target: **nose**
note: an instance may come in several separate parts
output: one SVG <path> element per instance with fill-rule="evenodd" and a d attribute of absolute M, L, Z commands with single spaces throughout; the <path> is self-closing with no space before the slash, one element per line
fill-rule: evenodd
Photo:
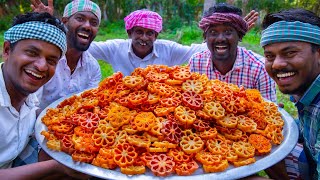
<path fill-rule="evenodd" d="M 82 27 L 87 29 L 91 28 L 91 25 L 89 20 L 86 20 L 86 22 L 85 20 L 82 26 Z"/>
<path fill-rule="evenodd" d="M 148 38 L 146 33 L 143 33 L 141 36 L 142 41 L 143 40 L 147 40 Z"/>
<path fill-rule="evenodd" d="M 216 38 L 216 41 L 220 42 L 218 41 L 224 41 L 226 39 L 224 34 L 223 33 L 219 33 Z"/>
<path fill-rule="evenodd" d="M 34 65 L 37 70 L 41 72 L 49 70 L 48 69 L 48 67 L 47 62 L 45 57 L 40 57 L 39 59 L 34 62 Z"/>
<path fill-rule="evenodd" d="M 287 65 L 287 61 L 282 57 L 278 55 L 279 56 L 276 56 L 273 62 L 272 68 L 275 69 L 282 69 L 286 67 Z"/>

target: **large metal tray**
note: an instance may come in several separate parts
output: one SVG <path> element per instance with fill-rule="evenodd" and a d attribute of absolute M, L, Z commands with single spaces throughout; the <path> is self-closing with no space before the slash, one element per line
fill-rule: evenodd
<path fill-rule="evenodd" d="M 205 173 L 202 168 L 199 168 L 193 175 L 186 177 L 193 180 L 216 179 L 214 180 L 225 179 L 236 179 L 248 176 L 258 172 L 271 166 L 280 161 L 288 155 L 296 145 L 298 138 L 298 129 L 297 125 L 294 120 L 286 111 L 279 107 L 280 114 L 281 113 L 285 123 L 283 130 L 284 139 L 281 145 L 277 146 L 273 146 L 271 153 L 265 156 L 261 157 L 256 157 L 256 162 L 252 164 L 235 168 L 234 166 L 230 165 L 228 169 L 222 172 L 216 173 Z M 149 180 L 164 179 L 185 180 L 186 176 L 179 176 L 175 174 L 165 177 L 158 177 L 153 175 L 151 171 L 147 170 L 145 174 L 141 175 L 127 176 L 129 175 L 122 174 L 118 168 L 115 170 L 110 170 L 98 167 L 90 164 L 84 163 L 76 162 L 72 160 L 71 156 L 63 152 L 59 152 L 48 149 L 46 145 L 46 141 L 42 135 L 40 134 L 42 130 L 47 130 L 47 127 L 41 122 L 41 118 L 45 115 L 47 108 L 55 108 L 60 102 L 69 97 L 62 98 L 54 102 L 41 112 L 37 119 L 35 127 L 35 134 L 36 138 L 43 150 L 53 158 L 68 167 L 86 174 L 97 177 L 105 179 L 138 180 Z"/>

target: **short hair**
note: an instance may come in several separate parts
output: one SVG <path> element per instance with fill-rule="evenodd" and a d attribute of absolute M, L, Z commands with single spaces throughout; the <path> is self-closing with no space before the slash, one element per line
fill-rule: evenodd
<path fill-rule="evenodd" d="M 242 10 L 240 8 L 224 3 L 219 3 L 215 5 L 214 6 L 209 8 L 205 13 L 204 11 L 203 17 L 207 17 L 212 15 L 214 13 L 231 13 L 236 14 L 240 16 L 242 16 Z"/>
<path fill-rule="evenodd" d="M 291 22 L 298 21 L 311 24 L 316 26 L 320 27 L 320 17 L 319 17 L 314 13 L 311 11 L 299 8 L 295 8 L 293 9 L 285 10 L 275 13 L 271 13 L 266 15 L 262 23 L 262 29 L 266 29 L 268 27 L 272 24 L 279 21 L 286 21 Z"/>
<path fill-rule="evenodd" d="M 294 9 L 283 10 L 276 13 L 271 13 L 266 15 L 262 23 L 262 29 L 265 29 L 274 23 L 281 21 L 286 21 L 290 22 L 299 21 L 304 23 L 308 23 L 312 25 L 314 25 L 320 27 L 320 17 L 311 11 L 305 9 L 299 8 L 292 8 Z M 312 44 L 311 42 L 312 52 L 314 52 L 320 48 L 320 45 Z"/>

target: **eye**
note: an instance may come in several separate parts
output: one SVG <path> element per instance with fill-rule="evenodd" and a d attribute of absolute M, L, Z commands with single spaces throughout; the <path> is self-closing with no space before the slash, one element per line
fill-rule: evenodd
<path fill-rule="evenodd" d="M 147 36 L 153 36 L 155 34 L 154 31 L 148 31 L 147 34 Z"/>
<path fill-rule="evenodd" d="M 56 66 L 58 62 L 58 59 L 54 58 L 48 58 L 47 61 L 47 63 L 53 66 Z"/>
<path fill-rule="evenodd" d="M 265 54 L 265 59 L 268 61 L 273 61 L 275 57 L 274 55 Z"/>
<path fill-rule="evenodd" d="M 223 33 L 226 35 L 232 35 L 233 30 L 232 32 L 232 30 L 227 30 Z"/>
<path fill-rule="evenodd" d="M 140 30 L 136 30 L 135 33 L 139 35 L 143 34 L 144 33 Z"/>
<path fill-rule="evenodd" d="M 94 20 L 93 20 L 91 21 L 90 22 L 91 26 L 96 27 L 99 25 L 98 21 Z"/>
<path fill-rule="evenodd" d="M 296 52 L 297 51 L 288 51 L 288 53 L 287 51 L 285 55 L 288 57 L 292 57 L 295 56 Z"/>
<path fill-rule="evenodd" d="M 80 22 L 84 21 L 84 20 L 81 16 L 77 16 L 75 19 Z"/>
<path fill-rule="evenodd" d="M 38 55 L 38 53 L 36 51 L 32 50 L 27 50 L 25 51 L 28 56 L 33 57 L 39 56 Z"/>

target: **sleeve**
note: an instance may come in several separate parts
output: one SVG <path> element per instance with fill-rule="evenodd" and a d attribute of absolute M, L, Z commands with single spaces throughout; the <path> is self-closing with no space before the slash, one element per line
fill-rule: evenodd
<path fill-rule="evenodd" d="M 173 63 L 177 65 L 184 64 L 188 63 L 188 62 L 193 54 L 197 52 L 199 52 L 205 49 L 207 49 L 207 47 L 205 43 L 199 44 L 191 44 L 191 46 L 187 46 L 179 44 L 174 42 L 172 46 L 172 60 L 176 62 Z"/>
<path fill-rule="evenodd" d="M 90 71 L 91 75 L 91 79 L 88 84 L 88 88 L 93 88 L 97 87 L 102 78 L 100 66 L 98 62 L 94 59 L 92 59 L 92 62 L 94 62 L 94 64 L 92 64 L 91 73 Z"/>
<path fill-rule="evenodd" d="M 92 42 L 88 50 L 94 58 L 98 60 L 102 60 L 106 62 L 111 64 L 111 62 L 114 58 L 113 57 L 114 52 L 117 51 L 117 45 L 116 40 L 107 40 L 109 41 L 101 42 Z"/>

